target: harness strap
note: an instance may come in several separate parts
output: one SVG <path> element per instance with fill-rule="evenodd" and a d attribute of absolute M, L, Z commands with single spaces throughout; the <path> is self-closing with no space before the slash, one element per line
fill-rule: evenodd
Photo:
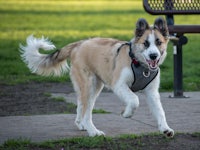
<path fill-rule="evenodd" d="M 118 56 L 119 52 L 123 46 L 127 45 L 130 46 L 130 42 L 126 42 L 126 43 L 121 44 L 119 48 L 117 50 L 117 54 Z M 129 51 L 129 53 L 130 53 L 130 52 Z"/>

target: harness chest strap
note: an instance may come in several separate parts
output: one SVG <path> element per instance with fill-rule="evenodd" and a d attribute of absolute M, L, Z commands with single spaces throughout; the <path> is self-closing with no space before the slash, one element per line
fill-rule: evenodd
<path fill-rule="evenodd" d="M 132 46 L 131 42 L 128 42 L 123 44 L 118 48 L 117 52 L 118 54 L 120 50 L 124 45 L 128 45 L 130 50 L 129 51 L 129 56 L 131 57 L 132 61 L 131 66 L 134 76 L 134 82 L 133 82 L 131 87 L 129 88 L 134 92 L 138 92 L 136 91 L 142 90 L 156 77 L 159 71 L 159 69 L 158 69 L 154 71 L 152 71 L 148 69 L 141 65 L 140 64 L 136 59 L 132 51 Z"/>
<path fill-rule="evenodd" d="M 141 65 L 137 67 L 136 67 L 134 63 L 131 64 L 131 65 L 134 76 L 134 82 L 133 82 L 131 87 L 129 88 L 134 92 L 138 92 L 136 91 L 143 90 L 147 85 L 148 87 L 148 85 L 157 75 L 159 71 L 159 69 L 155 71 L 148 70 L 142 66 Z"/>

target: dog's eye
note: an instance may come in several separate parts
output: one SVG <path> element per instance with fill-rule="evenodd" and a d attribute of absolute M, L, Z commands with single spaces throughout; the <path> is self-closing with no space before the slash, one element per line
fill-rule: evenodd
<path fill-rule="evenodd" d="M 158 39 L 157 38 L 155 42 L 157 46 L 159 46 L 163 43 Z"/>
<path fill-rule="evenodd" d="M 149 41 L 145 40 L 145 42 L 143 43 L 146 48 L 148 48 L 150 45 Z"/>

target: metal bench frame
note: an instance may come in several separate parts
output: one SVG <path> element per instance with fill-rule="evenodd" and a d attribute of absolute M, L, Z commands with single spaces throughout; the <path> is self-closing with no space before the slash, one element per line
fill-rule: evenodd
<path fill-rule="evenodd" d="M 183 93 L 183 75 L 182 68 L 182 46 L 188 42 L 188 40 L 186 36 L 183 35 L 186 33 L 200 33 L 200 25 L 174 25 L 174 14 L 179 15 L 200 14 L 200 4 L 198 0 L 148 0 L 143 0 L 143 4 L 145 11 L 153 15 L 166 15 L 166 20 L 167 22 L 170 35 L 174 36 L 176 37 L 172 39 L 174 50 L 173 57 L 174 55 L 174 93 L 173 97 L 178 98 L 186 97 Z"/>

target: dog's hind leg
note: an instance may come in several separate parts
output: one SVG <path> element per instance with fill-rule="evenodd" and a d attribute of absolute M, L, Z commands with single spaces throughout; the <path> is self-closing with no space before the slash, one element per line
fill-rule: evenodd
<path fill-rule="evenodd" d="M 79 76 L 79 72 L 75 71 L 77 70 L 75 69 L 72 67 L 71 66 L 70 77 L 73 84 L 74 89 L 77 95 L 77 107 L 76 112 L 77 110 L 77 115 L 75 120 L 75 124 L 76 124 L 79 130 L 85 130 L 83 126 L 81 124 L 82 118 L 83 104 L 81 100 L 81 85 L 84 84 L 80 81 L 82 81 L 80 74 Z"/>
<path fill-rule="evenodd" d="M 89 80 L 89 82 L 88 86 L 89 86 L 88 90 L 89 94 L 88 92 L 87 105 L 86 102 L 83 106 L 83 116 L 82 123 L 84 127 L 88 132 L 89 136 L 96 136 L 105 135 L 104 132 L 101 131 L 96 128 L 93 123 L 92 118 L 92 112 L 96 99 L 100 93 L 103 88 L 103 84 L 99 79 L 98 80 L 96 76 L 91 76 Z"/>
<path fill-rule="evenodd" d="M 77 115 L 75 122 L 79 129 L 82 130 L 86 129 L 89 135 L 89 136 L 104 135 L 104 133 L 96 128 L 93 123 L 92 118 L 92 111 L 97 97 L 101 91 L 103 87 L 103 84 L 100 79 L 93 74 L 92 75 L 89 73 L 81 73 L 81 70 L 78 71 L 74 68 L 72 68 L 71 71 L 72 72 L 71 75 L 73 83 L 75 87 L 74 87 L 77 93 L 78 98 Z M 72 76 L 73 74 L 73 78 Z"/>

